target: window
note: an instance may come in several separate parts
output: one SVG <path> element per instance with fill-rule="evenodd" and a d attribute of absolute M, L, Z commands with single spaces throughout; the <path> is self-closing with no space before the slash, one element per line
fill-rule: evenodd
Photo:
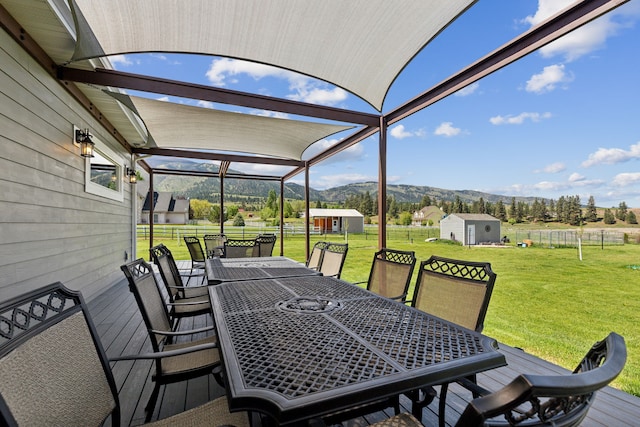
<path fill-rule="evenodd" d="M 85 171 L 85 191 L 89 193 L 119 201 L 123 201 L 123 185 L 124 167 L 122 160 L 118 160 L 118 155 L 104 144 L 94 137 L 95 146 L 94 153 L 94 157 L 86 158 Z"/>

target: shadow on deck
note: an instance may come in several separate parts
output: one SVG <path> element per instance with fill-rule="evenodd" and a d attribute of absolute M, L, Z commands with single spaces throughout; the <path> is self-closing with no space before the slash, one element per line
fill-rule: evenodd
<path fill-rule="evenodd" d="M 125 354 L 134 354 L 151 351 L 151 347 L 142 318 L 133 296 L 124 280 L 88 302 L 90 311 L 104 347 L 109 357 Z M 153 388 L 151 377 L 153 373 L 153 364 L 149 361 L 119 361 L 112 365 L 119 392 L 122 415 L 122 425 L 127 426 L 144 424 L 144 407 Z M 219 386 L 212 375 L 175 384 L 171 384 L 161 389 L 153 419 L 161 419 L 197 406 L 224 394 L 224 389 Z M 581 425 L 585 427 L 636 426 L 640 421 L 640 399 L 611 387 L 607 387 L 597 394 L 592 408 Z M 507 358 L 507 366 L 478 375 L 478 383 L 489 389 L 497 389 L 508 383 L 520 373 L 524 372 L 538 374 L 567 374 L 568 370 L 501 343 L 500 348 Z M 453 384 L 449 388 L 446 419 L 448 425 L 453 425 L 471 397 L 469 392 Z M 386 413 L 380 412 L 346 422 L 345 426 L 368 425 L 393 415 L 391 410 Z M 437 411 L 438 405 L 437 399 L 424 410 L 422 421 L 425 426 L 438 425 Z M 189 321 L 182 320 L 180 328 L 191 329 L 212 325 L 211 317 L 203 315 Z M 410 401 L 403 396 L 401 403 L 405 412 L 410 412 Z"/>

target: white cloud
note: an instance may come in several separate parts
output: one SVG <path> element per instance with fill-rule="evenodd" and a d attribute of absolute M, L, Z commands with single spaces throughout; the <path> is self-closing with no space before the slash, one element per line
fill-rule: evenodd
<path fill-rule="evenodd" d="M 244 74 L 256 80 L 269 77 L 286 80 L 292 93 L 286 96 L 288 99 L 323 105 L 335 105 L 347 99 L 349 93 L 344 90 L 294 72 L 267 65 L 227 58 L 220 58 L 212 61 L 206 75 L 212 85 L 221 87 L 237 81 L 232 77 Z"/>
<path fill-rule="evenodd" d="M 462 89 L 456 92 L 455 92 L 454 96 L 466 96 L 470 95 L 474 93 L 478 90 L 480 86 L 478 82 L 475 82 L 470 85 L 469 85 Z"/>
<path fill-rule="evenodd" d="M 640 141 L 632 146 L 631 144 L 629 151 L 618 148 L 599 148 L 596 152 L 589 155 L 588 159 L 582 162 L 582 167 L 588 168 L 589 167 L 602 164 L 613 164 L 622 163 L 634 159 L 640 159 Z"/>
<path fill-rule="evenodd" d="M 114 56 L 109 56 L 109 60 L 116 69 L 118 65 L 125 66 L 125 67 L 133 65 L 133 62 L 125 55 L 112 55 Z"/>
<path fill-rule="evenodd" d="M 287 113 L 277 112 L 266 110 L 253 110 L 249 111 L 249 114 L 265 117 L 268 117 L 284 119 L 288 119 L 289 115 Z"/>
<path fill-rule="evenodd" d="M 391 136 L 397 139 L 402 139 L 410 137 L 421 137 L 425 135 L 424 129 L 420 129 L 416 131 L 407 131 L 404 126 L 405 125 L 400 124 L 393 127 L 389 132 Z"/>
<path fill-rule="evenodd" d="M 557 173 L 565 170 L 566 168 L 565 164 L 560 162 L 556 162 L 546 166 L 543 170 L 544 172 L 549 173 Z"/>
<path fill-rule="evenodd" d="M 452 123 L 453 122 L 443 122 L 438 126 L 434 132 L 435 135 L 449 137 L 455 136 L 461 133 L 463 131 L 459 128 L 455 128 Z"/>
<path fill-rule="evenodd" d="M 572 183 L 581 182 L 581 181 L 584 182 L 585 181 L 585 177 L 582 175 L 577 173 L 573 173 L 569 176 L 568 181 Z"/>
<path fill-rule="evenodd" d="M 593 51 L 603 47 L 608 37 L 616 34 L 623 24 L 613 21 L 617 15 L 630 15 L 636 13 L 632 7 L 625 9 L 621 8 L 613 11 L 571 32 L 557 40 L 541 48 L 539 51 L 543 57 L 564 56 L 564 60 L 568 62 L 572 61 Z M 538 5 L 538 9 L 534 15 L 526 17 L 523 21 L 533 27 L 573 3 L 575 0 L 539 0 Z"/>
<path fill-rule="evenodd" d="M 323 165 L 340 162 L 351 162 L 355 160 L 360 160 L 364 158 L 364 148 L 362 144 L 356 144 L 347 148 L 323 161 Z M 303 159 L 309 159 L 333 146 L 341 140 L 335 139 L 322 139 L 309 147 L 303 154 Z"/>
<path fill-rule="evenodd" d="M 493 125 L 513 124 L 518 125 L 524 123 L 525 120 L 530 120 L 533 122 L 538 122 L 544 119 L 552 118 L 552 114 L 549 112 L 542 113 L 528 112 L 524 112 L 516 116 L 495 116 L 490 118 L 489 120 Z"/>
<path fill-rule="evenodd" d="M 197 105 L 200 107 L 212 109 L 214 109 L 214 103 L 210 101 L 199 100 L 198 102 L 197 100 Z"/>
<path fill-rule="evenodd" d="M 163 96 L 156 99 L 159 101 L 168 102 L 170 101 L 170 98 L 167 96 Z"/>
<path fill-rule="evenodd" d="M 534 75 L 527 81 L 525 90 L 528 92 L 541 93 L 549 92 L 555 89 L 558 85 L 567 83 L 573 80 L 573 76 L 568 76 L 565 72 L 565 66 L 561 64 L 557 64 L 544 67 L 542 72 Z"/>
<path fill-rule="evenodd" d="M 640 183 L 640 172 L 636 172 L 634 173 L 621 173 L 615 176 L 612 182 L 613 185 L 621 187 L 624 187 L 636 184 L 636 183 Z"/>

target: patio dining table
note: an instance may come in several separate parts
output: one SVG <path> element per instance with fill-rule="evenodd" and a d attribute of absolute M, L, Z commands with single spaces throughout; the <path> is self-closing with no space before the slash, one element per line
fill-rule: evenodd
<path fill-rule="evenodd" d="M 386 298 L 339 279 L 323 276 L 301 276 L 222 283 L 208 288 L 216 325 L 229 405 L 232 411 L 255 411 L 267 416 L 276 425 L 301 424 L 341 410 L 395 396 L 422 386 L 436 384 L 506 365 L 505 357 L 497 350 L 497 342 L 493 339 Z"/>
<path fill-rule="evenodd" d="M 303 264 L 286 257 L 257 257 L 235 258 L 222 258 L 214 257 L 206 260 L 205 267 L 209 285 L 232 281 L 261 279 L 266 278 L 289 277 L 316 275 L 320 275 L 319 271 L 308 268 Z"/>

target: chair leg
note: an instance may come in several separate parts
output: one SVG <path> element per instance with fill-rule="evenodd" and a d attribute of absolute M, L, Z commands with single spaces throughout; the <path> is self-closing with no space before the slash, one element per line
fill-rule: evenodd
<path fill-rule="evenodd" d="M 146 414 L 145 419 L 145 423 L 150 422 L 154 412 L 157 399 L 158 399 L 160 384 L 156 381 L 154 388 L 145 408 L 145 412 Z"/>
<path fill-rule="evenodd" d="M 439 401 L 439 427 L 445 427 L 446 413 L 446 398 L 448 390 L 448 382 L 441 385 Z"/>

